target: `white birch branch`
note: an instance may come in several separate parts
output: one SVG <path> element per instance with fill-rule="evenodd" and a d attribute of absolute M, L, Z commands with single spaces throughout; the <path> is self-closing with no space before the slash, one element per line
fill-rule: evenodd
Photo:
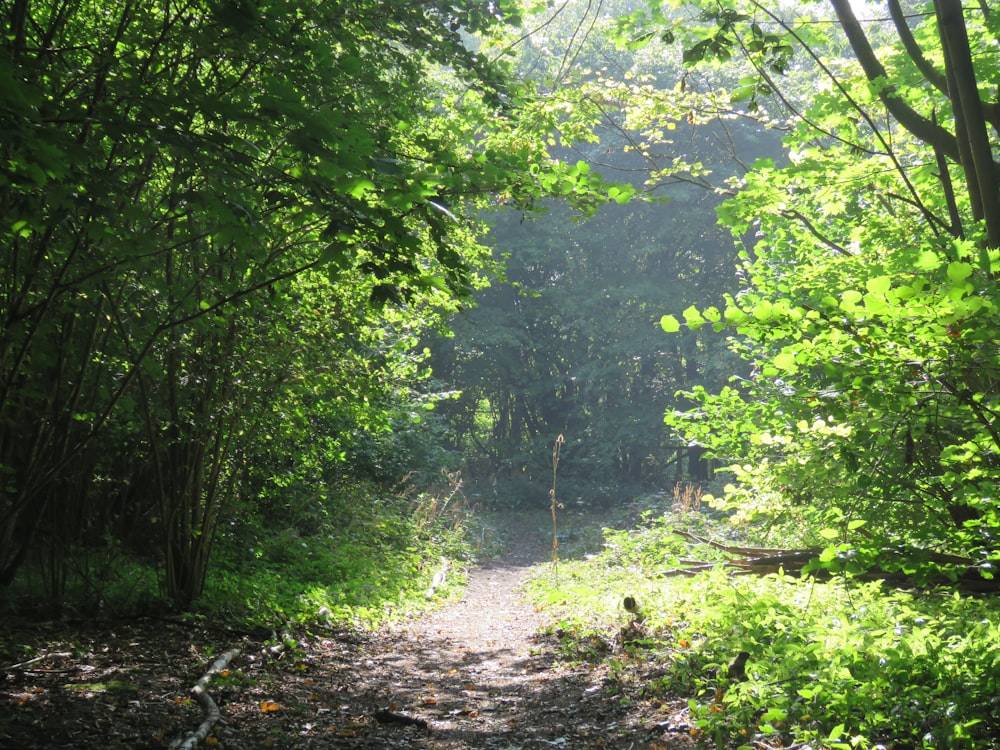
<path fill-rule="evenodd" d="M 172 743 L 170 747 L 179 750 L 192 750 L 207 737 L 212 727 L 220 719 L 220 710 L 208 692 L 207 688 L 212 676 L 226 668 L 233 658 L 239 654 L 240 650 L 235 648 L 226 652 L 215 661 L 208 670 L 197 682 L 191 691 L 192 695 L 205 710 L 205 719 L 195 732 L 179 743 Z"/>

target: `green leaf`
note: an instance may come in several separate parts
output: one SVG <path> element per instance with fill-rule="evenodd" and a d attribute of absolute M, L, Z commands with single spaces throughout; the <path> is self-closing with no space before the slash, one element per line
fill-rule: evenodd
<path fill-rule="evenodd" d="M 661 317 L 660 324 L 661 327 L 665 332 L 670 333 L 678 332 L 680 329 L 680 322 L 672 315 L 665 315 Z"/>
<path fill-rule="evenodd" d="M 734 304 L 727 304 L 723 314 L 725 319 L 730 322 L 738 325 L 747 321 L 750 317 L 747 313 Z"/>
<path fill-rule="evenodd" d="M 705 321 L 700 312 L 693 304 L 683 311 L 683 315 L 688 326 L 692 330 L 697 330 L 704 325 Z"/>
<path fill-rule="evenodd" d="M 794 349 L 786 347 L 772 359 L 773 365 L 779 369 L 791 373 L 797 372 L 799 368 L 796 363 L 796 353 Z"/>
<path fill-rule="evenodd" d="M 932 271 L 940 267 L 943 262 L 939 254 L 931 250 L 923 250 L 920 254 L 914 265 L 916 269 L 923 271 Z"/>
<path fill-rule="evenodd" d="M 377 188 L 372 181 L 363 177 L 354 177 L 347 181 L 341 188 L 343 192 L 356 199 L 362 198 L 368 192 L 373 191 Z"/>
<path fill-rule="evenodd" d="M 838 538 L 840 536 L 840 532 L 836 529 L 832 528 L 824 528 L 819 531 L 819 534 L 822 538 L 830 540 Z"/>
<path fill-rule="evenodd" d="M 970 263 L 958 261 L 949 263 L 947 270 L 947 277 L 953 282 L 957 283 L 965 280 L 973 273 L 973 269 Z"/>
<path fill-rule="evenodd" d="M 761 300 L 753 306 L 753 317 L 762 322 L 766 322 L 772 320 L 775 316 L 775 311 L 773 306 L 768 300 Z"/>
<path fill-rule="evenodd" d="M 856 290 L 845 290 L 841 296 L 841 307 L 844 309 L 850 309 L 856 307 L 863 297 L 862 293 Z"/>
<path fill-rule="evenodd" d="M 880 276 L 868 280 L 866 283 L 866 288 L 871 294 L 884 295 L 891 289 L 891 280 L 889 276 Z"/>

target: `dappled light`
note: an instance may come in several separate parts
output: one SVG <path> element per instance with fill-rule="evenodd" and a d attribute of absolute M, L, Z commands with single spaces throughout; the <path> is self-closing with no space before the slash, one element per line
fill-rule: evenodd
<path fill-rule="evenodd" d="M 406 0 L 124 0 L 0 3 L 0 747 L 409 749 L 418 750 L 673 750 L 991 750 L 1000 746 L 1000 158 L 1000 15 L 987 3 L 718 0 L 561 2 Z"/>

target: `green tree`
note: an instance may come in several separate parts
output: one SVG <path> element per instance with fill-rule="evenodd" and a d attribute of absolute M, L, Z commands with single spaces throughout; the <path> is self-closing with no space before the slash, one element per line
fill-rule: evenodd
<path fill-rule="evenodd" d="M 737 461 L 736 472 L 746 483 L 729 498 L 744 518 L 768 514 L 793 520 L 810 542 L 823 541 L 832 527 L 848 546 L 823 556 L 830 565 L 841 565 L 860 549 L 884 550 L 899 544 L 960 553 L 982 561 L 982 574 L 991 578 L 997 520 L 996 477 L 1000 447 L 996 425 L 997 358 L 992 344 L 999 311 L 995 275 L 1000 257 L 994 224 L 998 203 L 989 93 L 998 85 L 995 18 L 983 8 L 965 10 L 949 0 L 931 3 L 927 12 L 907 15 L 893 2 L 888 17 L 867 25 L 856 19 L 848 2 L 831 1 L 837 24 L 796 21 L 755 3 L 697 10 L 686 39 L 692 64 L 742 53 L 754 66 L 756 77 L 746 83 L 758 95 L 796 90 L 791 51 L 797 44 L 812 62 L 813 93 L 803 99 L 785 96 L 795 124 L 786 141 L 790 165 L 760 162 L 719 214 L 739 238 L 755 233 L 743 256 L 748 285 L 721 307 L 685 312 L 683 326 L 733 327 L 745 337 L 738 350 L 757 367 L 753 378 L 733 383 L 715 395 L 696 390 L 697 412 L 669 415 L 667 421 Z M 830 55 L 821 30 L 842 30 L 850 44 L 848 58 Z M 683 325 L 675 315 L 663 319 L 668 331 Z M 906 569 L 921 561 L 920 553 L 911 553 Z"/>
<path fill-rule="evenodd" d="M 518 120 L 519 95 L 501 66 L 469 50 L 467 37 L 518 18 L 508 3 L 302 3 L 295 0 L 191 0 L 187 2 L 43 3 L 17 0 L 0 5 L 0 162 L 0 289 L 3 319 L 0 328 L 0 583 L 10 583 L 29 552 L 49 561 L 51 594 L 58 595 L 70 546 L 154 522 L 170 597 L 183 605 L 199 595 L 217 523 L 227 502 L 241 494 L 241 473 L 272 407 L 301 373 L 275 344 L 296 318 L 325 307 L 295 288 L 295 279 L 308 270 L 326 273 L 331 285 L 322 293 L 350 298 L 326 367 L 334 367 L 350 336 L 367 337 L 387 304 L 403 310 L 449 305 L 467 294 L 488 254 L 478 243 L 476 211 L 502 192 L 529 207 L 541 194 L 567 194 L 584 207 L 600 200 L 601 181 L 550 157 Z M 370 373 L 355 367 L 346 376 L 363 393 Z M 318 347 L 302 334 L 283 340 L 288 347 Z M 364 407 L 339 412 L 364 424 Z"/>

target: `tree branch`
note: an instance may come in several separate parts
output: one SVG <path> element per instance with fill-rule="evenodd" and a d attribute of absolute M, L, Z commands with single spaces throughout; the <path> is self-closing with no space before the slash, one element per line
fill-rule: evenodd
<path fill-rule="evenodd" d="M 990 247 L 1000 247 L 1000 187 L 979 92 L 962 8 L 960 0 L 936 0 L 935 5 L 938 12 L 938 26 L 944 52 L 951 101 L 956 120 L 956 128 L 961 139 L 960 146 L 964 158 L 961 163 L 965 170 L 970 192 L 977 194 L 980 214 L 977 218 L 984 219 Z"/>
<path fill-rule="evenodd" d="M 879 97 L 893 117 L 908 131 L 922 141 L 933 146 L 939 145 L 946 155 L 956 161 L 960 161 L 958 142 L 955 135 L 918 113 L 896 94 L 896 86 L 887 85 L 879 91 Z M 879 80 L 888 81 L 887 72 L 877 58 L 865 34 L 855 16 L 848 0 L 830 0 L 849 42 L 869 81 L 874 83 Z"/>
<path fill-rule="evenodd" d="M 171 745 L 178 750 L 192 750 L 207 737 L 212 727 L 220 719 L 220 712 L 217 705 L 207 691 L 208 684 L 212 676 L 226 668 L 233 658 L 240 654 L 240 650 L 235 648 L 228 651 L 215 661 L 204 675 L 200 678 L 192 689 L 191 694 L 205 710 L 206 715 L 205 719 L 195 732 L 190 735 L 182 742 L 176 745 Z"/>
<path fill-rule="evenodd" d="M 899 38 L 909 56 L 925 79 L 939 91 L 947 96 L 948 92 L 947 80 L 944 74 L 935 68 L 925 56 L 914 38 L 898 0 L 888 0 L 888 8 Z"/>

